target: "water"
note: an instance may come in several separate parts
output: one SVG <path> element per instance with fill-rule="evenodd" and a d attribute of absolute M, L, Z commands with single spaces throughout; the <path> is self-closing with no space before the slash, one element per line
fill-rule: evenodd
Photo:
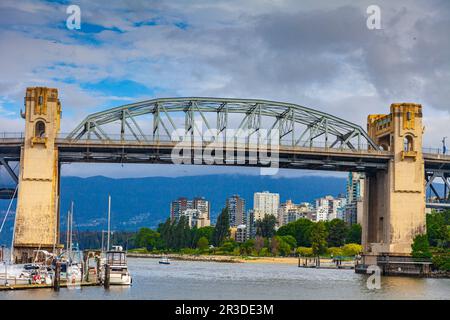
<path fill-rule="evenodd" d="M 159 265 L 157 259 L 147 259 L 129 258 L 129 268 L 133 276 L 133 285 L 129 287 L 112 287 L 108 290 L 98 287 L 85 287 L 81 289 L 68 289 L 62 288 L 58 294 L 49 289 L 0 292 L 0 299 L 158 299 L 283 299 L 423 299 L 450 299 L 450 279 L 426 279 L 399 277 L 382 277 L 381 290 L 369 290 L 366 285 L 367 275 L 355 274 L 353 270 L 341 270 L 311 269 L 299 268 L 295 265 L 283 264 L 227 263 L 172 261 L 171 265 Z"/>

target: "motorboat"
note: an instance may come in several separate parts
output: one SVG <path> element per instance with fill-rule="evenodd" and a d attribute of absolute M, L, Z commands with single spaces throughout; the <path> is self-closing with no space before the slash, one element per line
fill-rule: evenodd
<path fill-rule="evenodd" d="M 170 264 L 170 262 L 167 256 L 162 256 L 160 260 L 159 259 L 159 264 L 168 265 Z"/>
<path fill-rule="evenodd" d="M 106 256 L 105 265 L 103 273 L 103 282 L 105 279 L 105 275 L 107 266 L 109 269 L 109 281 L 110 285 L 132 285 L 132 278 L 127 266 L 126 253 L 121 246 L 114 246 L 113 249 L 106 252 Z"/>

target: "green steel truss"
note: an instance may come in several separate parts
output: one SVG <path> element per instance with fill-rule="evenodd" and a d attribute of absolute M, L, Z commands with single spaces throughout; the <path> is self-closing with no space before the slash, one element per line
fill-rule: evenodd
<path fill-rule="evenodd" d="M 200 125 L 205 129 L 215 129 L 220 133 L 227 129 L 246 129 L 249 135 L 272 129 L 277 129 L 279 133 L 279 142 L 281 146 L 319 147 L 330 148 L 343 148 L 357 151 L 371 149 L 380 150 L 360 126 L 326 113 L 294 104 L 271 101 L 248 99 L 206 98 L 192 97 L 190 98 L 165 98 L 149 100 L 125 105 L 89 115 L 65 138 L 72 141 L 85 140 L 124 141 L 145 142 L 166 141 L 172 137 L 175 130 L 189 132 L 200 131 Z"/>

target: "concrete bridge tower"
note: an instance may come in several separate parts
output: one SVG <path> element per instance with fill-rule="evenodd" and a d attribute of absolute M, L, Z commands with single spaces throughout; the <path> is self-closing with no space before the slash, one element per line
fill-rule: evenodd
<path fill-rule="evenodd" d="M 425 233 L 425 200 L 424 161 L 422 151 L 422 138 L 424 129 L 422 125 L 422 106 L 418 104 L 402 103 L 391 105 L 390 115 L 368 115 L 368 133 L 373 140 L 384 149 L 392 152 L 394 156 L 390 162 L 387 171 L 369 175 L 366 181 L 365 210 L 363 220 L 363 246 L 367 264 L 376 264 L 376 256 L 384 255 L 395 256 L 409 256 L 411 252 L 411 245 L 415 236 L 419 234 Z M 371 255 L 374 261 L 369 261 Z"/>
<path fill-rule="evenodd" d="M 22 115 L 25 120 L 25 138 L 21 153 L 18 199 L 14 234 L 13 251 L 14 260 L 18 263 L 29 262 L 33 256 L 33 250 L 40 249 L 52 252 L 60 248 L 59 243 L 59 174 L 58 151 L 55 145 L 55 140 L 60 129 L 61 108 L 57 89 L 40 87 L 27 88 L 25 100 L 25 111 Z"/>

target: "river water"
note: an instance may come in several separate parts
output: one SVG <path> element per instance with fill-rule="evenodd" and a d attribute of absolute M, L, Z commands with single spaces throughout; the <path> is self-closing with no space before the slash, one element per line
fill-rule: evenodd
<path fill-rule="evenodd" d="M 50 289 L 44 289 L 20 291 L 0 291 L 0 299 L 145 299 L 179 299 L 183 300 L 196 299 L 306 299 L 310 300 L 333 299 L 450 299 L 450 279 L 425 279 L 401 277 L 382 277 L 380 289 L 368 289 L 366 284 L 368 276 L 357 274 L 352 270 L 307 269 L 287 264 L 227 263 L 176 261 L 172 261 L 170 265 L 159 265 L 157 259 L 129 258 L 129 268 L 133 278 L 133 285 L 129 287 L 110 287 L 109 291 L 101 287 L 63 288 L 57 294 Z"/>

